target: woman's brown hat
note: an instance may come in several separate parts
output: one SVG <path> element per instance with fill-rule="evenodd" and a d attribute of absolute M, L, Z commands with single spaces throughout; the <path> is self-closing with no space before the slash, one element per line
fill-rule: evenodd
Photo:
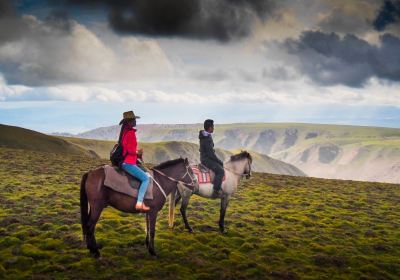
<path fill-rule="evenodd" d="M 139 119 L 141 117 L 139 116 L 135 116 L 135 115 L 133 111 L 128 111 L 123 113 L 123 118 L 120 122 L 119 124 L 121 125 L 125 120 Z"/>

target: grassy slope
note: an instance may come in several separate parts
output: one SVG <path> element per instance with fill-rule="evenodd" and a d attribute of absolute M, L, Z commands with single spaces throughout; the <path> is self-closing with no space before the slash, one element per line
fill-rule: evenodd
<path fill-rule="evenodd" d="M 97 228 L 97 239 L 103 246 L 101 260 L 90 258 L 82 242 L 79 217 L 79 183 L 82 173 L 103 161 L 85 157 L 58 155 L 51 153 L 15 150 L 0 148 L 0 278 L 10 279 L 27 278 L 43 279 L 52 278 L 88 278 L 205 279 L 396 279 L 400 274 L 400 232 L 400 185 L 332 180 L 265 174 L 255 174 L 252 179 L 242 182 L 227 211 L 226 221 L 229 233 L 221 236 L 217 231 L 219 202 L 193 197 L 188 214 L 196 233 L 191 235 L 184 231 L 181 218 L 177 216 L 176 227 L 172 230 L 167 227 L 167 208 L 163 209 L 157 224 L 156 247 L 160 255 L 156 259 L 149 256 L 144 245 L 144 216 L 125 214 L 112 209 L 106 209 Z"/>
<path fill-rule="evenodd" d="M 155 164 L 164 161 L 180 157 L 180 156 L 189 158 L 192 162 L 199 162 L 199 148 L 197 144 L 185 142 L 170 141 L 168 142 L 144 143 L 139 143 L 140 147 L 144 149 L 144 158 L 145 162 L 153 163 Z M 264 155 L 252 152 L 253 158 L 254 159 L 253 168 L 255 171 L 292 175 L 305 175 L 303 172 L 295 167 L 280 161 L 276 160 Z M 116 141 L 107 141 L 87 139 L 77 138 L 63 137 L 63 139 L 83 148 L 95 151 L 101 158 L 109 158 L 109 152 L 114 145 Z M 222 149 L 217 149 L 217 152 L 220 158 L 227 160 L 233 153 Z"/>
<path fill-rule="evenodd" d="M 18 127 L 4 125 L 0 124 L 0 146 L 5 147 L 16 148 L 20 149 L 41 151 L 57 153 L 78 154 L 85 154 L 89 155 L 88 151 L 60 138 L 43 134 L 38 132 Z"/>

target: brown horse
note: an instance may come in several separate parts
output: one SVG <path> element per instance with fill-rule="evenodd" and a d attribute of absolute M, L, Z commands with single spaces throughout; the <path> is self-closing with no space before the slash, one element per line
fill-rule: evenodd
<path fill-rule="evenodd" d="M 81 217 L 81 221 L 83 237 L 90 252 L 94 257 L 98 258 L 100 254 L 95 237 L 95 226 L 104 208 L 110 206 L 124 212 L 135 213 L 140 213 L 135 209 L 136 199 L 113 190 L 104 185 L 105 173 L 103 167 L 99 167 L 84 174 L 81 181 L 80 199 Z M 154 246 L 155 228 L 157 215 L 165 203 L 168 195 L 177 190 L 177 184 L 181 183 L 190 189 L 194 189 L 194 176 L 190 167 L 187 159 L 180 158 L 165 162 L 153 168 L 155 183 L 154 181 L 153 200 L 145 200 L 146 205 L 150 206 L 150 211 L 146 213 L 146 246 L 151 255 L 156 255 Z"/>

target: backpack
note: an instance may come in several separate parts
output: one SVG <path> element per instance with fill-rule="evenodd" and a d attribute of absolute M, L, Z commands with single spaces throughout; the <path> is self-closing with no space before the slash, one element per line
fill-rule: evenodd
<path fill-rule="evenodd" d="M 110 160 L 113 166 L 115 166 L 120 167 L 125 157 L 124 153 L 123 155 L 123 150 L 121 142 L 122 140 L 123 127 L 122 126 L 120 133 L 118 143 L 114 145 L 114 146 L 110 152 Z"/>

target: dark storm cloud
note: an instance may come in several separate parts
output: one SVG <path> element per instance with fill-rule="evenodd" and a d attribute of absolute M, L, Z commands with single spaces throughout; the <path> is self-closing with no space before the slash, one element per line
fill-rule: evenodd
<path fill-rule="evenodd" d="M 49 10 L 49 14 L 42 20 L 38 20 L 35 16 L 18 14 L 17 10 L 12 1 L 8 1 L 0 0 L 0 75 L 4 77 L 9 84 L 21 84 L 34 86 L 41 85 L 53 82 L 63 82 L 71 78 L 66 75 L 62 66 L 64 62 L 70 58 L 69 53 L 74 51 L 63 45 L 61 40 L 71 33 L 71 21 L 63 11 Z"/>
<path fill-rule="evenodd" d="M 40 35 L 38 34 L 33 34 L 32 29 L 34 28 L 32 20 L 22 17 L 17 12 L 16 7 L 13 3 L 13 1 L 7 0 L 0 0 L 0 44 L 3 43 L 20 39 L 26 37 Z M 60 10 L 52 9 L 54 10 L 49 10 L 49 14 L 45 17 L 44 22 L 48 29 L 43 31 L 45 32 L 52 33 L 56 32 L 60 33 L 61 32 L 68 33 L 71 29 L 71 21 L 67 14 L 64 10 Z"/>
<path fill-rule="evenodd" d="M 380 37 L 380 46 L 375 46 L 353 35 L 347 35 L 342 38 L 338 35 L 334 33 L 329 34 L 316 31 L 308 31 L 302 33 L 301 37 L 297 40 L 291 39 L 286 41 L 284 45 L 290 53 L 296 55 L 299 60 L 299 68 L 301 72 L 309 77 L 315 82 L 322 85 L 330 85 L 343 84 L 352 87 L 361 87 L 366 83 L 369 78 L 374 77 L 399 82 L 400 80 L 400 39 L 392 35 L 386 34 Z"/>
<path fill-rule="evenodd" d="M 71 25 L 71 21 L 68 15 L 69 14 L 62 10 L 54 10 L 50 12 L 50 13 L 45 19 L 44 21 L 47 25 L 52 27 L 55 29 L 69 33 L 72 29 Z"/>
<path fill-rule="evenodd" d="M 338 8 L 331 11 L 328 17 L 321 21 L 318 26 L 322 30 L 328 32 L 348 33 L 359 34 L 363 34 L 371 29 L 371 24 L 369 20 L 361 13 L 350 15 Z"/>
<path fill-rule="evenodd" d="M 200 39 L 216 39 L 222 41 L 227 41 L 236 38 L 242 38 L 249 34 L 256 19 L 264 20 L 269 16 L 271 16 L 277 7 L 277 0 L 171 0 L 167 1 L 153 0 L 124 0 L 114 1 L 88 0 L 82 1 L 70 0 L 65 2 L 69 5 L 88 5 L 93 6 L 100 5 L 108 8 L 109 16 L 109 24 L 116 32 L 148 35 L 153 36 L 173 36 Z"/>
<path fill-rule="evenodd" d="M 400 23 L 400 0 L 385 0 L 373 24 L 375 28 L 379 31 L 381 31 L 385 29 L 388 25 L 396 23 Z"/>
<path fill-rule="evenodd" d="M 12 4 L 9 0 L 0 0 L 0 17 L 13 16 L 15 13 L 15 11 Z"/>

